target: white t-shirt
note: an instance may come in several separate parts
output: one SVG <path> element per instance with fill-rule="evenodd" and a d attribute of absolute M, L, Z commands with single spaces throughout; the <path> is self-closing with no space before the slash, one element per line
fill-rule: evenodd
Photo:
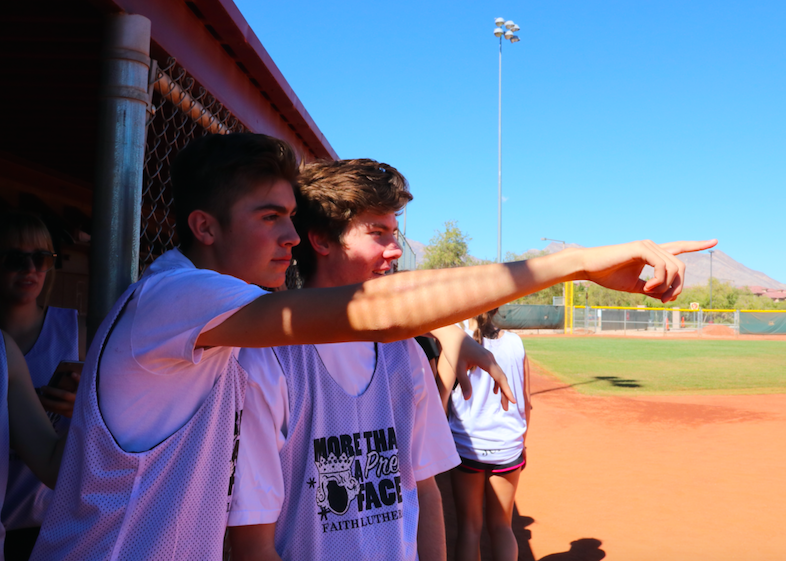
<path fill-rule="evenodd" d="M 241 308 L 266 292 L 239 279 L 210 270 L 197 268 L 179 250 L 171 250 L 157 259 L 144 274 L 151 277 L 131 299 L 109 338 L 102 358 L 98 388 L 100 409 L 107 426 L 120 446 L 127 452 L 140 452 L 150 449 L 171 435 L 188 422 L 203 402 L 232 355 L 238 352 L 237 348 L 219 347 L 208 349 L 195 348 L 196 340 L 201 333 L 215 327 Z"/>
<path fill-rule="evenodd" d="M 277 521 L 284 499 L 284 488 L 279 453 L 287 439 L 289 416 L 288 392 L 286 379 L 272 349 L 242 349 L 238 360 L 248 374 L 245 405 L 241 429 L 242 439 L 236 471 L 235 485 L 228 522 L 228 526 L 237 526 L 273 523 Z M 416 480 L 420 481 L 455 467 L 460 461 L 457 453 L 429 364 L 422 350 L 414 340 L 407 340 L 407 345 L 412 366 L 411 378 L 416 398 L 416 414 L 413 426 L 412 445 L 413 455 L 412 462 Z M 319 355 L 332 378 L 350 395 L 359 395 L 369 386 L 374 370 L 375 352 L 373 343 L 356 342 L 316 345 Z"/>

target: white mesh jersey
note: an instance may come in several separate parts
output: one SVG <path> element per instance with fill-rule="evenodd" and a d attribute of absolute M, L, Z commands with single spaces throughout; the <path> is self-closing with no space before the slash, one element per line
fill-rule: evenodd
<path fill-rule="evenodd" d="M 33 347 L 24 355 L 34 387 L 39 388 L 48 384 L 56 368 L 62 360 L 79 360 L 77 310 L 48 307 L 41 332 Z M 7 489 L 2 511 L 2 522 L 7 530 L 40 526 L 53 492 L 36 477 L 16 453 L 12 451 L 10 457 Z M 68 429 L 70 419 L 49 412 L 48 414 L 58 434 L 63 435 Z"/>
<path fill-rule="evenodd" d="M 2 332 L 0 332 L 0 494 L 0 506 L 2 506 L 3 500 L 5 493 L 8 476 L 8 461 L 10 446 L 10 442 L 8 408 L 8 380 L 7 359 L 5 341 Z M 4 559 L 3 551 L 6 531 L 0 522 L 0 561 Z"/>
<path fill-rule="evenodd" d="M 231 496 L 246 380 L 246 374 L 233 356 L 199 409 L 184 426 L 149 451 L 129 453 L 118 446 L 101 416 L 98 401 L 99 365 L 108 336 L 134 290 L 146 281 L 144 277 L 120 298 L 101 326 L 87 357 L 56 489 L 31 559 L 42 561 L 60 560 L 85 561 L 124 560 L 153 561 L 160 560 L 221 559 L 228 505 Z"/>
<path fill-rule="evenodd" d="M 370 384 L 362 394 L 350 397 L 331 377 L 313 346 L 279 347 L 274 350 L 287 379 L 290 413 L 288 437 L 280 452 L 285 488 L 285 498 L 276 527 L 275 543 L 277 551 L 284 561 L 354 558 L 399 561 L 417 559 L 418 498 L 416 482 L 411 463 L 411 439 L 415 407 L 406 341 L 378 346 L 375 370 Z"/>
<path fill-rule="evenodd" d="M 459 455 L 464 458 L 490 464 L 503 464 L 514 460 L 523 452 L 523 436 L 527 429 L 525 413 L 525 397 L 523 391 L 524 370 L 523 365 L 525 354 L 521 338 L 512 333 L 503 331 L 497 339 L 484 339 L 482 345 L 494 355 L 498 364 L 505 373 L 517 403 L 506 411 L 502 408 L 499 397 L 493 393 L 493 379 L 478 369 L 473 369 L 468 376 L 472 385 L 472 394 L 469 400 L 464 400 L 460 388 L 455 388 L 451 395 L 449 423 Z"/>

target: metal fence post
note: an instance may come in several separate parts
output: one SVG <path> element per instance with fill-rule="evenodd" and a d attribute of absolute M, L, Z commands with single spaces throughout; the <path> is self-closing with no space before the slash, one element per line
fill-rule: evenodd
<path fill-rule="evenodd" d="M 116 14 L 107 17 L 102 55 L 102 63 L 97 141 L 97 159 L 92 213 L 93 225 L 90 258 L 90 290 L 87 323 L 89 341 L 116 300 L 129 285 L 136 281 L 138 271 L 141 197 L 145 143 L 146 111 L 149 103 L 148 82 L 151 21 L 141 15 Z"/>

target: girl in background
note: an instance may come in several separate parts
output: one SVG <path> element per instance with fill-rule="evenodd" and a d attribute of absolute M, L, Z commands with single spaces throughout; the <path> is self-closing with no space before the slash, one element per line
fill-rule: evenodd
<path fill-rule="evenodd" d="M 521 471 L 526 464 L 525 440 L 530 414 L 529 369 L 521 338 L 498 328 L 490 321 L 497 308 L 471 319 L 469 329 L 475 339 L 492 353 L 507 377 L 517 403 L 511 404 L 507 412 L 502 408 L 499 398 L 494 396 L 493 379 L 474 369 L 469 376 L 472 386 L 472 397 L 465 401 L 459 387 L 454 388 L 455 374 L 442 374 L 450 368 L 440 369 L 440 390 L 448 410 L 449 422 L 462 463 L 451 472 L 452 485 L 458 520 L 458 534 L 455 551 L 457 561 L 479 561 L 484 497 L 486 502 L 485 516 L 495 561 L 513 561 L 518 559 L 518 545 L 511 526 L 515 493 Z"/>
<path fill-rule="evenodd" d="M 33 385 L 38 391 L 40 400 L 58 433 L 66 434 L 76 393 L 47 386 L 59 363 L 64 360 L 76 361 L 80 358 L 77 310 L 57 308 L 45 305 L 54 275 L 55 254 L 51 237 L 44 223 L 34 215 L 11 211 L 0 216 L 0 326 L 14 341 L 24 355 Z M 12 451 L 8 468 L 8 483 L 1 519 L 3 524 L 9 532 L 6 538 L 6 561 L 27 560 L 36 539 L 51 492 L 22 461 L 18 454 Z M 78 383 L 78 375 L 71 374 L 71 385 Z"/>

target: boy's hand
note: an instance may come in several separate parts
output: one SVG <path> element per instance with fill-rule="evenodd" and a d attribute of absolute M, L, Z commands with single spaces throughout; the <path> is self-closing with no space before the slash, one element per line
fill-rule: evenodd
<path fill-rule="evenodd" d="M 582 250 L 580 278 L 592 281 L 604 287 L 627 292 L 644 294 L 660 300 L 665 303 L 676 299 L 683 290 L 685 265 L 674 256 L 682 253 L 700 251 L 716 246 L 717 240 L 689 241 L 674 242 L 658 245 L 648 240 L 619 245 Z M 654 267 L 654 277 L 646 281 L 640 279 L 641 272 L 646 265 Z"/>
<path fill-rule="evenodd" d="M 507 377 L 497 363 L 493 355 L 459 328 L 454 325 L 431 331 L 439 341 L 442 347 L 442 352 L 439 359 L 440 364 L 445 364 L 453 371 L 461 387 L 465 399 L 470 399 L 472 392 L 471 382 L 468 377 L 468 371 L 476 367 L 486 371 L 495 381 L 494 392 L 498 393 L 501 388 L 501 402 L 503 409 L 507 411 L 510 402 L 516 403 L 513 393 L 508 384 Z M 452 385 L 448 390 L 452 389 Z"/>

